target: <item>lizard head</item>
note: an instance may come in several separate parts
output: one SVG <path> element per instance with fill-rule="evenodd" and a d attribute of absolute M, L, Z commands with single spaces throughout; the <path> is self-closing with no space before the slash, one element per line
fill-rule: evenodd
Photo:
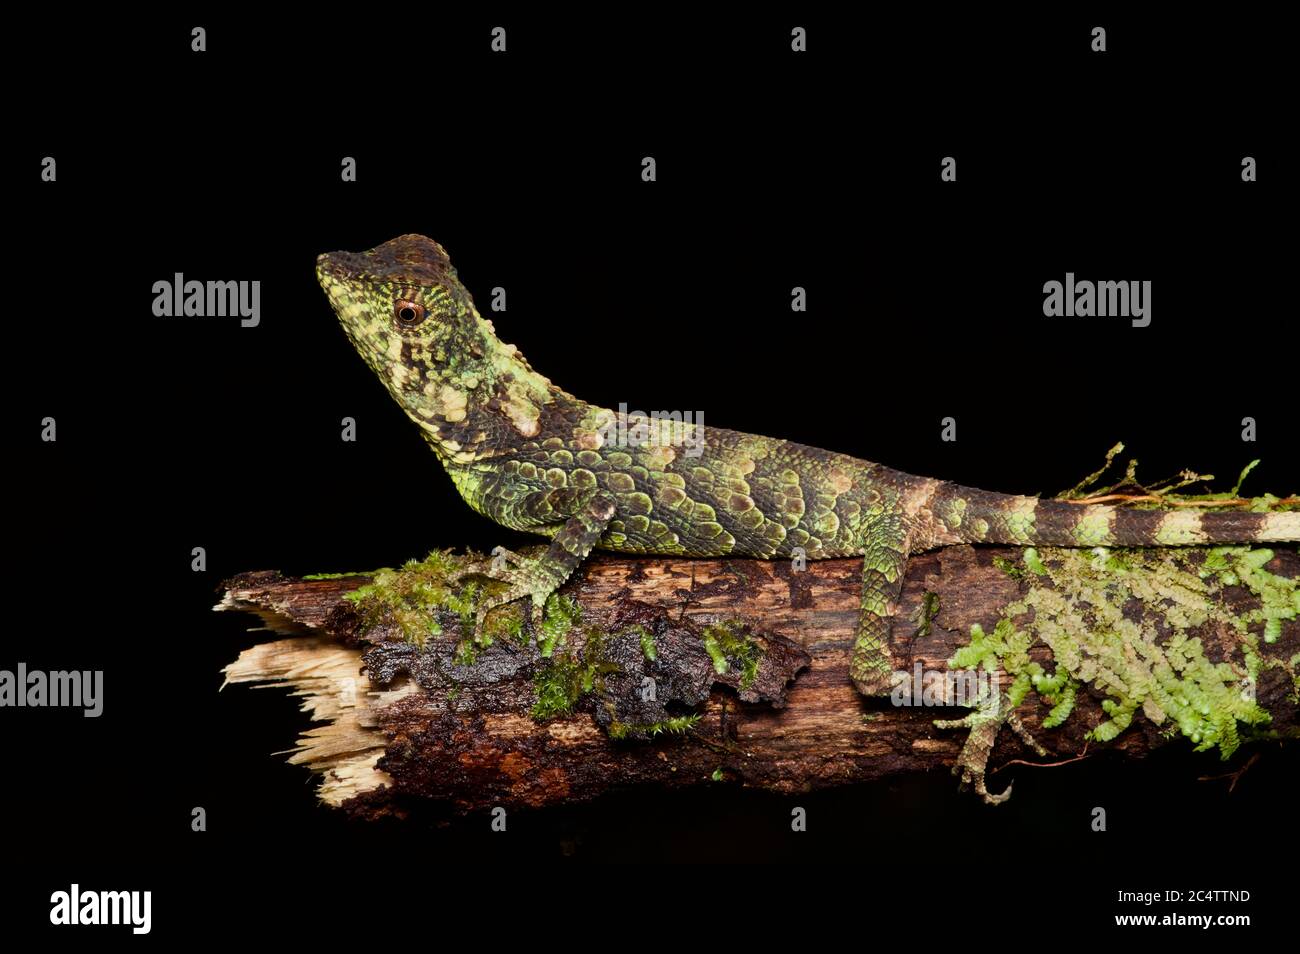
<path fill-rule="evenodd" d="M 352 344 L 406 413 L 423 428 L 435 447 L 452 454 L 472 454 L 471 447 L 483 441 L 488 414 L 506 421 L 528 437 L 553 386 L 531 369 L 514 346 L 499 341 L 491 321 L 481 318 L 442 245 L 425 236 L 403 235 L 364 252 L 330 252 L 317 257 L 317 277 Z"/>

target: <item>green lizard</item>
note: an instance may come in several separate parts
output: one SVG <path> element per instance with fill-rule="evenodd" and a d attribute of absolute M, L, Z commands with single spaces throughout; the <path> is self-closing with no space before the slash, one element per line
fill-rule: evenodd
<path fill-rule="evenodd" d="M 478 607 L 478 626 L 492 607 L 527 597 L 537 621 L 547 599 L 596 547 L 626 553 L 696 557 L 805 558 L 863 557 L 862 596 L 850 663 L 851 681 L 868 697 L 888 693 L 895 670 L 889 634 L 910 553 L 963 542 L 1080 547 L 1300 541 L 1300 513 L 1124 509 L 993 493 L 911 475 L 853 457 L 782 440 L 678 421 L 634 417 L 587 403 L 551 384 L 479 314 L 441 244 L 420 235 L 405 235 L 362 253 L 334 252 L 318 257 L 317 276 L 352 343 L 432 446 L 468 505 L 502 525 L 550 538 L 545 554 L 528 560 L 513 555 L 473 570 L 509 584 L 504 592 Z"/>

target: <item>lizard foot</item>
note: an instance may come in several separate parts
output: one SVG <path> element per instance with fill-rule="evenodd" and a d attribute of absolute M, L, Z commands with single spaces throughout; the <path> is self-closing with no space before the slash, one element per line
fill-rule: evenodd
<path fill-rule="evenodd" d="M 960 776 L 962 789 L 972 785 L 975 791 L 988 805 L 1002 804 L 1011 797 L 1012 783 L 1000 794 L 989 793 L 986 783 L 987 764 L 999 731 L 1004 723 L 1010 726 L 1025 743 L 1039 755 L 1046 755 L 1047 751 L 1029 732 L 1019 717 L 1012 709 L 1004 692 L 994 692 L 978 703 L 974 710 L 959 720 L 934 720 L 934 726 L 945 729 L 968 728 L 969 732 L 952 773 Z"/>
<path fill-rule="evenodd" d="M 519 555 L 500 546 L 492 551 L 491 558 L 467 564 L 452 576 L 457 581 L 476 576 L 507 584 L 507 590 L 481 598 L 475 609 L 475 637 L 481 635 L 487 614 L 496 608 L 526 597 L 531 598 L 530 617 L 535 631 L 541 624 L 546 601 L 557 587 L 552 575 L 547 573 L 542 560 Z"/>

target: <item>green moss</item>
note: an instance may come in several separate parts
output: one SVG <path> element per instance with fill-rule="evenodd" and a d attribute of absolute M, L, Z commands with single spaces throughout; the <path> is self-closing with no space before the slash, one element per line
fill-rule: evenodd
<path fill-rule="evenodd" d="M 537 641 L 541 655 L 545 658 L 551 657 L 556 649 L 563 646 L 568 633 L 581 619 L 581 610 L 577 602 L 570 598 L 552 594 L 545 604 L 543 619 Z"/>
<path fill-rule="evenodd" d="M 741 673 L 740 688 L 748 689 L 756 677 L 763 649 L 746 631 L 742 623 L 735 620 L 727 620 L 704 628 L 701 634 L 704 649 L 711 659 L 715 672 L 719 675 L 725 675 L 734 664 Z"/>
<path fill-rule="evenodd" d="M 369 571 L 347 572 L 317 573 L 303 575 L 301 579 L 305 581 L 318 581 L 368 576 L 372 576 L 383 571 L 374 570 Z"/>
<path fill-rule="evenodd" d="M 581 651 L 543 657 L 534 676 L 536 699 L 532 711 L 533 719 L 544 720 L 569 713 L 582 696 L 591 692 L 604 690 L 604 676 L 619 669 L 618 665 L 605 659 L 606 633 L 594 627 L 587 627 L 582 631 L 583 639 Z M 552 622 L 555 635 L 551 647 L 553 652 L 571 632 L 573 624 L 581 617 L 575 602 L 568 600 L 568 606 L 548 604 L 549 613 L 547 619 Z"/>
<path fill-rule="evenodd" d="M 1119 453 L 1123 451 L 1125 445 L 1121 442 L 1116 444 L 1106 453 L 1103 465 L 1097 470 L 1086 477 L 1074 487 L 1060 495 L 1062 499 L 1069 499 L 1087 496 L 1105 491 L 1094 489 L 1102 476 L 1110 469 Z M 1130 467 L 1136 468 L 1136 461 L 1130 461 Z"/>
<path fill-rule="evenodd" d="M 644 735 L 657 736 L 661 734 L 684 734 L 693 728 L 701 719 L 700 713 L 683 716 L 673 717 L 657 722 L 646 724 L 637 724 L 615 721 L 610 724 L 607 731 L 611 739 L 619 740 L 634 736 Z"/>
<path fill-rule="evenodd" d="M 1185 468 L 1174 477 L 1148 484 L 1140 483 L 1137 476 L 1138 463 L 1137 459 L 1128 459 L 1122 478 L 1103 484 L 1101 479 L 1111 468 L 1125 445 L 1118 443 L 1107 454 L 1103 466 L 1070 490 L 1060 495 L 1060 499 L 1075 499 L 1105 496 L 1114 493 L 1136 493 L 1156 499 L 1133 501 L 1128 505 L 1136 509 L 1152 509 L 1165 507 L 1171 503 L 1194 503 L 1200 506 L 1211 505 L 1219 501 L 1233 501 L 1234 509 L 1240 506 L 1240 491 L 1250 473 L 1260 464 L 1260 460 L 1253 460 L 1244 467 L 1232 489 L 1226 492 L 1178 493 L 1184 488 L 1194 484 L 1206 484 L 1215 479 L 1214 475 L 1201 474 Z M 1279 509 L 1280 498 L 1267 492 L 1248 499 L 1246 509 L 1252 512 L 1271 512 Z"/>
<path fill-rule="evenodd" d="M 490 612 L 484 622 L 483 630 L 491 639 L 501 639 L 522 646 L 526 646 L 529 638 L 524 622 L 525 601 L 517 601 Z"/>
<path fill-rule="evenodd" d="M 533 719 L 544 720 L 569 713 L 582 694 L 582 667 L 569 658 L 551 659 L 538 668 L 534 678 L 536 700 L 532 709 Z"/>
<path fill-rule="evenodd" d="M 1229 493 L 1230 497 L 1236 497 L 1239 493 L 1242 485 L 1249 474 L 1261 461 L 1257 458 L 1246 465 L 1240 474 L 1238 480 Z"/>
<path fill-rule="evenodd" d="M 1018 564 L 1013 561 L 1000 557 L 993 558 L 993 565 L 1006 574 L 1014 579 L 1021 579 L 1024 575 L 1024 569 Z"/>
<path fill-rule="evenodd" d="M 1067 679 L 1058 692 L 1047 698 L 1057 700 L 1047 716 L 1042 723 L 1043 728 L 1049 729 L 1058 727 L 1064 723 L 1073 710 L 1076 693 L 1076 683 Z"/>
<path fill-rule="evenodd" d="M 470 637 L 474 636 L 475 624 L 475 608 L 481 585 L 476 581 L 468 581 L 460 590 L 448 592 L 443 601 L 443 608 L 459 615 L 462 633 Z M 480 641 L 480 649 L 490 645 L 492 640 L 481 635 L 476 638 Z"/>
<path fill-rule="evenodd" d="M 1243 632 L 1252 623 L 1263 621 L 1263 637 L 1266 644 L 1275 642 L 1281 637 L 1281 627 L 1284 620 L 1295 619 L 1300 611 L 1300 591 L 1295 580 L 1270 573 L 1263 567 L 1274 558 L 1273 550 L 1265 548 L 1250 550 L 1240 547 L 1222 547 L 1208 551 L 1201 573 L 1202 578 L 1216 577 L 1225 586 L 1244 585 L 1260 600 L 1260 607 L 1237 620 L 1238 632 Z"/>
<path fill-rule="evenodd" d="M 442 634 L 442 625 L 437 617 L 442 613 L 454 613 L 460 617 L 462 632 L 473 633 L 475 603 L 488 591 L 474 581 L 461 586 L 452 578 L 468 558 L 455 556 L 448 551 L 433 551 L 423 560 L 410 560 L 399 569 L 381 569 L 374 574 L 371 582 L 345 594 L 343 598 L 354 605 L 361 617 L 361 635 L 385 624 L 395 627 L 406 641 L 423 648 L 428 639 Z M 478 650 L 491 642 L 478 640 Z"/>
<path fill-rule="evenodd" d="M 1038 551 L 1031 546 L 1024 551 L 1023 558 L 1025 566 L 1029 571 L 1038 576 L 1046 576 L 1047 572 L 1039 557 Z"/>
<path fill-rule="evenodd" d="M 458 666 L 472 666 L 477 663 L 481 650 L 491 643 L 491 640 L 476 640 L 472 638 L 463 638 L 457 642 L 453 660 L 454 664 Z"/>
<path fill-rule="evenodd" d="M 646 628 L 638 624 L 630 627 L 628 631 L 633 633 L 638 636 L 643 657 L 648 661 L 653 662 L 657 660 L 657 653 L 653 634 Z"/>
<path fill-rule="evenodd" d="M 955 668 L 1003 668 L 1013 678 L 1007 696 L 1013 710 L 1033 692 L 1052 707 L 1043 722 L 1045 729 L 1060 726 L 1071 716 L 1079 686 L 1085 683 L 1105 696 L 1102 707 L 1107 717 L 1089 731 L 1091 739 L 1107 742 L 1126 730 L 1139 710 L 1156 725 L 1169 725 L 1201 750 L 1217 748 L 1225 759 L 1240 745 L 1242 729 L 1264 726 L 1270 718 L 1242 688 L 1244 679 L 1255 679 L 1261 665 L 1286 667 L 1295 681 L 1295 666 L 1274 659 L 1262 664 L 1255 629 L 1266 639 L 1300 608 L 1295 581 L 1266 572 L 1271 550 L 1222 546 L 1208 551 L 1189 549 L 1152 550 L 1064 549 L 1025 553 L 1027 587 L 1020 600 L 1006 607 L 992 634 L 972 625 L 970 643 L 956 652 L 948 664 Z M 1241 636 L 1242 658 L 1211 663 L 1193 630 L 1206 624 L 1229 627 Z M 1219 595 L 1225 586 L 1245 585 L 1260 601 L 1257 608 L 1234 614 L 1225 608 Z M 1028 656 L 1030 647 L 1047 645 L 1056 666 L 1050 673 Z"/>

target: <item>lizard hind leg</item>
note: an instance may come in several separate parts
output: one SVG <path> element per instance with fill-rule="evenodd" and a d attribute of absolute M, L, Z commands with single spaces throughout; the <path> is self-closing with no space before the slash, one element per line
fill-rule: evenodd
<path fill-rule="evenodd" d="M 885 696 L 891 689 L 895 670 L 891 640 L 892 623 L 901 593 L 908 555 L 907 536 L 900 520 L 891 515 L 883 514 L 865 524 L 862 532 L 863 574 L 858 626 L 850 658 L 850 676 L 856 688 L 867 697 Z"/>

